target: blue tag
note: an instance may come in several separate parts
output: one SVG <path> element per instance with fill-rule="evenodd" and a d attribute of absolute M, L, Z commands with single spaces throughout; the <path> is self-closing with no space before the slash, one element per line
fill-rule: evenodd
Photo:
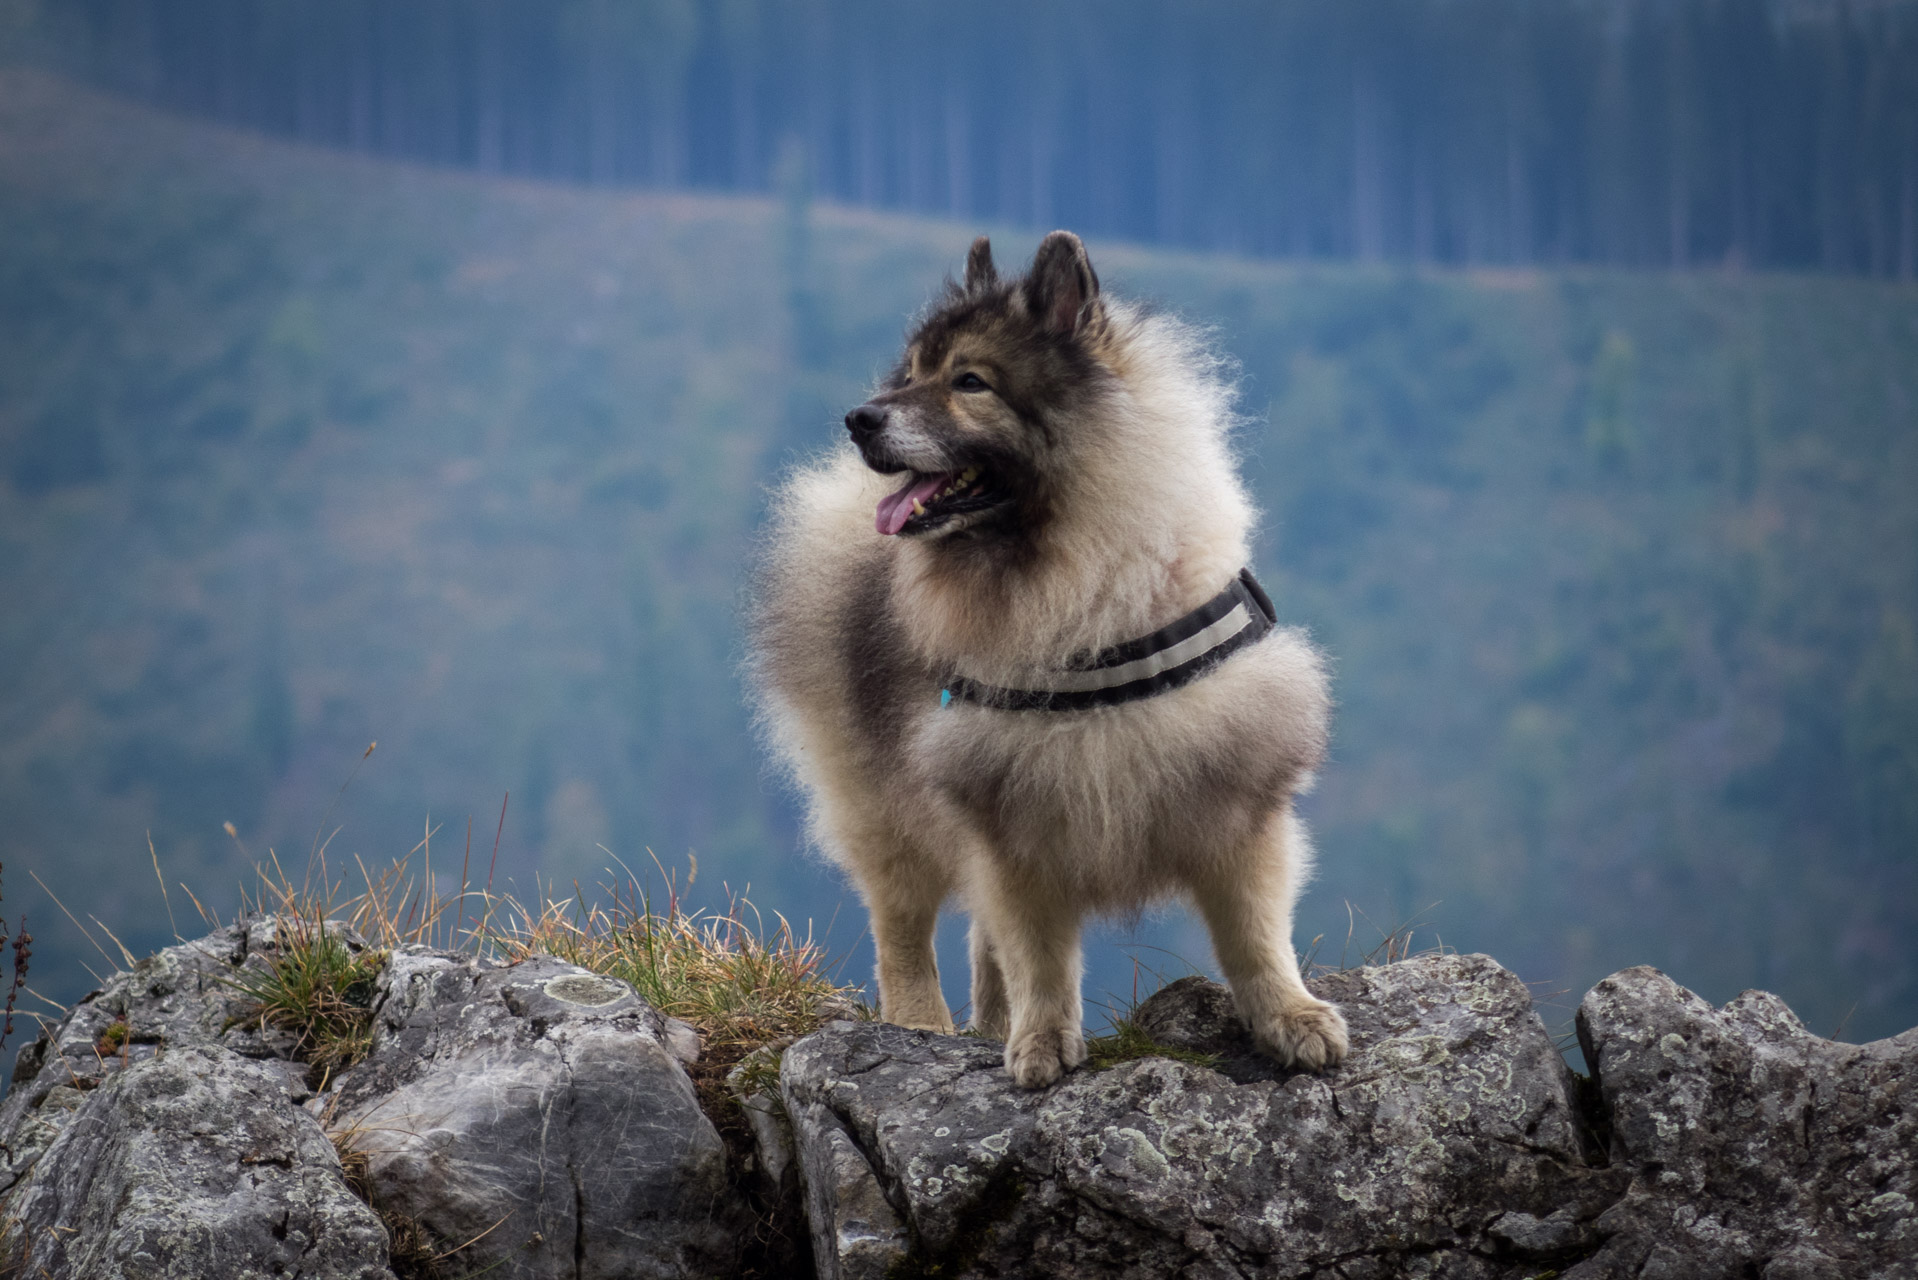
<path fill-rule="evenodd" d="M 952 699 L 952 694 L 950 688 L 940 690 L 940 704 L 942 708 L 949 705 Z"/>

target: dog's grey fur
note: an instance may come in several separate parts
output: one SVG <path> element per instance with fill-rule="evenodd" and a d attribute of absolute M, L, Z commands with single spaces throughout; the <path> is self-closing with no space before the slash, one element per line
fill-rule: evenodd
<path fill-rule="evenodd" d="M 1173 894 L 1189 895 L 1207 922 L 1221 967 L 1259 1043 L 1278 1060 L 1316 1068 L 1340 1060 L 1348 1045 L 1343 1019 L 1302 985 L 1290 940 L 1293 903 L 1313 853 L 1291 804 L 1323 757 L 1329 701 L 1320 657 L 1299 631 L 1281 628 L 1183 688 L 1116 706 L 1069 712 L 1005 710 L 939 699 L 952 675 L 1017 689 L 1072 659 L 1156 630 L 1215 596 L 1246 562 L 1253 514 L 1230 455 L 1231 385 L 1198 336 L 1173 319 L 1104 297 L 1080 239 L 1053 232 L 1022 279 L 1000 278 L 984 237 L 974 243 L 964 275 L 914 328 L 900 364 L 847 420 L 856 441 L 797 471 L 780 490 L 760 569 L 752 665 L 763 722 L 778 753 L 807 793 L 815 842 L 851 874 L 871 912 L 883 1017 L 910 1026 L 951 1030 L 932 951 L 937 910 L 955 895 L 971 911 L 972 1025 L 1007 1042 L 1006 1069 L 1023 1086 L 1047 1085 L 1083 1060 L 1079 927 L 1086 913 L 1126 913 Z M 949 479 L 955 489 L 886 537 L 886 501 L 908 472 Z"/>

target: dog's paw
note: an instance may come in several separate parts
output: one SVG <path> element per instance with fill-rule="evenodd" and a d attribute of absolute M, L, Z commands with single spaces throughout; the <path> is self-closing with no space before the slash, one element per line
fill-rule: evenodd
<path fill-rule="evenodd" d="M 928 1017 L 910 1021 L 902 1021 L 898 1024 L 911 1030 L 928 1032 L 944 1035 L 956 1034 L 956 1026 L 949 1016 L 942 1020 Z"/>
<path fill-rule="evenodd" d="M 1264 1020 L 1253 1028 L 1255 1041 L 1260 1049 L 1283 1065 L 1318 1070 L 1340 1062 L 1348 1053 L 1349 1041 L 1346 1023 L 1336 1007 L 1328 1003 L 1316 1002 L 1298 1006 L 1280 1015 Z"/>
<path fill-rule="evenodd" d="M 1078 1028 L 1043 1028 L 1014 1036 L 1008 1043 L 1005 1054 L 1006 1071 L 1016 1085 L 1029 1089 L 1040 1088 L 1055 1083 L 1063 1074 L 1084 1062 L 1087 1056 L 1084 1036 Z"/>
<path fill-rule="evenodd" d="M 882 1021 L 912 1030 L 948 1035 L 955 1033 L 955 1026 L 947 1006 L 935 993 L 908 991 L 882 993 L 880 1017 Z"/>

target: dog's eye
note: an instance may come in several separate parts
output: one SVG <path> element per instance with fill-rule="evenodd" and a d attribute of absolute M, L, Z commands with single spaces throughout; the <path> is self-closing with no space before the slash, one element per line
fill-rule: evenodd
<path fill-rule="evenodd" d="M 958 376 L 953 383 L 955 389 L 966 392 L 972 392 L 991 391 L 990 385 L 975 373 L 967 372 Z"/>

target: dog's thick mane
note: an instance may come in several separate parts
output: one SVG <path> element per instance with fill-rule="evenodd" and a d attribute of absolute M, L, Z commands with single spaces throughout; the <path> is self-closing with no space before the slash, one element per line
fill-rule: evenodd
<path fill-rule="evenodd" d="M 1049 479 L 1059 488 L 1048 519 L 1030 533 L 1030 544 L 1010 554 L 963 540 L 917 539 L 896 544 L 895 610 L 915 649 L 928 660 L 986 681 L 1016 684 L 1021 675 L 1156 629 L 1214 596 L 1246 561 L 1254 511 L 1237 477 L 1231 450 L 1235 397 L 1229 365 L 1211 351 L 1204 333 L 1165 313 L 1106 297 L 1101 321 L 1080 340 L 1102 371 L 1095 394 L 1056 431 L 1061 456 Z M 947 305 L 965 305 L 963 291 Z"/>

